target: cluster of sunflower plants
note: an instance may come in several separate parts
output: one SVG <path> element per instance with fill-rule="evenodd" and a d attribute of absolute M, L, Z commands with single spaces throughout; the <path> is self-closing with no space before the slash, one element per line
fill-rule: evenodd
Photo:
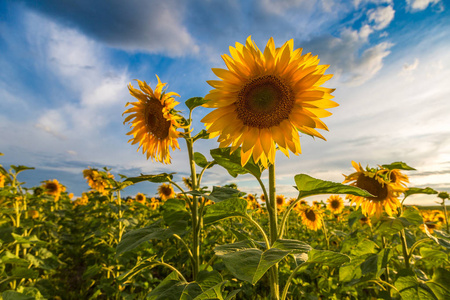
<path fill-rule="evenodd" d="M 321 87 L 333 75 L 324 75 L 328 66 L 319 64 L 319 58 L 294 47 L 292 39 L 277 49 L 272 37 L 262 52 L 249 37 L 244 45 L 237 43 L 222 57 L 228 69 L 212 69 L 220 80 L 207 81 L 214 88 L 206 96 L 188 99 L 185 103 L 189 111 L 185 116 L 176 109 L 175 92 L 167 92 L 160 78 L 154 89 L 144 81 L 137 80 L 139 89 L 129 85 L 130 94 L 137 99 L 127 104 L 124 123 L 130 123 L 130 141 L 149 158 L 168 165 L 171 161 L 170 151 L 179 148 L 179 140 L 185 140 L 190 177 L 184 179 L 185 187 L 175 181 L 175 173 L 148 174 L 132 177 L 122 175 L 118 181 L 106 170 L 87 169 L 82 173 L 93 190 L 74 202 L 70 212 L 54 198 L 55 225 L 70 221 L 71 225 L 61 229 L 72 233 L 74 237 L 55 241 L 62 248 L 73 242 L 72 248 L 52 250 L 58 263 L 51 270 L 71 270 L 66 275 L 75 280 L 76 285 L 60 297 L 96 299 L 356 299 L 449 299 L 450 268 L 448 259 L 450 240 L 445 202 L 449 194 L 428 188 L 408 187 L 409 180 L 405 173 L 414 169 L 401 162 L 366 168 L 352 161 L 355 172 L 346 176 L 342 183 L 326 181 L 303 174 L 294 175 L 297 196 L 288 200 L 276 192 L 275 156 L 279 149 L 285 156 L 301 154 L 299 133 L 324 139 L 318 129 L 329 130 L 321 119 L 332 114 L 326 110 L 338 106 L 331 95 L 334 89 Z M 234 178 L 246 174 L 253 176 L 260 188 L 256 195 L 243 193 L 236 185 L 203 187 L 202 180 L 212 168 L 223 168 Z M 26 289 L 36 289 L 46 297 L 56 295 L 42 283 L 40 275 L 13 283 L 14 260 L 4 262 L 9 291 L 2 292 L 2 298 L 33 294 Z M 140 192 L 131 203 L 121 197 L 121 191 L 129 186 L 144 181 L 160 184 L 160 199 L 147 200 Z M 419 193 L 439 196 L 443 210 L 423 211 L 403 205 L 406 198 Z M 206 129 L 194 133 L 192 111 L 201 106 L 215 109 L 202 119 Z M 194 150 L 195 141 L 218 137 L 219 147 L 203 154 Z M 305 199 L 312 196 L 332 194 L 327 200 L 308 205 Z M 57 277 L 47 273 L 45 279 L 56 285 Z M 23 230 L 8 224 L 14 234 L 23 234 Z M 27 259 L 20 248 L 14 259 Z M 356 206 L 345 207 L 343 196 Z M 9 242 L 8 249 L 15 247 L 18 242 Z M 52 235 L 57 238 L 65 234 L 59 233 Z"/>

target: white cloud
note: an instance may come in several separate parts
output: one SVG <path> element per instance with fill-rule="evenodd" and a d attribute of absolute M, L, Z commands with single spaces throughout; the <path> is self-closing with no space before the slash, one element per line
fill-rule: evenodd
<path fill-rule="evenodd" d="M 419 11 L 424 10 L 429 6 L 433 6 L 439 3 L 441 3 L 441 0 L 406 0 L 407 5 L 410 10 L 413 11 Z"/>
<path fill-rule="evenodd" d="M 390 24 L 394 17 L 395 13 L 395 11 L 392 6 L 381 6 L 374 9 L 372 9 L 367 12 L 368 17 L 369 21 L 374 23 L 373 28 L 376 30 L 380 30 L 385 28 Z"/>

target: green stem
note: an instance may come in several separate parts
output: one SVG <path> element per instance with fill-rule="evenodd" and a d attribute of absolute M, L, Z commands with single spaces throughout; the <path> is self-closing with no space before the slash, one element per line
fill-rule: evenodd
<path fill-rule="evenodd" d="M 323 228 L 324 236 L 326 240 L 326 250 L 329 250 L 329 241 L 328 232 L 326 224 L 326 220 L 323 219 L 322 221 L 323 223 Z"/>
<path fill-rule="evenodd" d="M 278 235 L 280 239 L 283 237 L 286 225 L 286 222 L 290 213 L 295 206 L 300 200 L 301 199 L 300 195 L 299 195 L 296 200 L 291 203 L 287 208 L 284 213 L 280 224 L 279 234 Z"/>
<path fill-rule="evenodd" d="M 447 233 L 450 233 L 449 229 L 449 225 L 447 211 L 445 203 L 445 199 L 443 199 L 442 203 L 444 211 L 444 215 L 446 224 Z"/>
<path fill-rule="evenodd" d="M 389 282 L 389 268 L 386 264 L 385 275 L 385 281 L 388 282 Z M 386 239 L 383 235 L 382 238 L 382 245 L 383 249 L 386 249 L 386 244 L 387 246 Z"/>
<path fill-rule="evenodd" d="M 199 213 L 198 199 L 194 194 L 191 208 L 192 218 L 193 242 L 192 248 L 192 252 L 194 260 L 193 269 L 193 279 L 196 280 L 199 272 L 200 260 L 200 245 L 201 217 Z M 195 164 L 194 157 L 193 140 L 191 136 L 190 131 L 187 129 L 185 130 L 188 135 L 186 142 L 188 151 L 190 167 L 191 172 L 192 188 L 193 190 L 197 190 L 197 177 Z"/>
<path fill-rule="evenodd" d="M 266 248 L 267 250 L 271 248 L 271 243 L 270 243 L 268 238 L 264 230 L 260 225 L 259 223 L 258 223 L 249 216 L 248 215 L 246 219 L 256 227 L 261 233 L 263 237 L 266 244 Z"/>
<path fill-rule="evenodd" d="M 173 234 L 173 238 L 174 237 L 180 241 L 185 247 L 188 253 L 189 257 L 194 264 L 194 258 L 192 253 L 189 247 L 186 243 L 179 235 L 175 234 Z"/>
<path fill-rule="evenodd" d="M 400 230 L 400 234 L 402 245 L 403 254 L 405 261 L 405 267 L 408 269 L 410 269 L 409 259 L 407 243 L 406 242 L 406 238 L 404 229 L 403 228 L 401 232 Z"/>
<path fill-rule="evenodd" d="M 214 161 L 209 163 L 202 169 L 202 170 L 198 177 L 198 185 L 199 187 L 204 173 L 209 167 L 215 163 Z"/>
<path fill-rule="evenodd" d="M 268 211 L 269 215 L 269 220 L 270 238 L 271 246 L 278 238 L 277 210 L 276 205 L 276 186 L 275 167 L 274 163 L 269 166 L 269 199 L 266 199 L 268 207 L 272 209 Z M 279 289 L 278 268 L 278 264 L 275 264 L 271 269 L 270 283 L 271 287 L 271 300 L 279 300 Z"/>
<path fill-rule="evenodd" d="M 307 264 L 308 264 L 308 262 L 304 262 L 296 267 L 291 274 L 288 279 L 283 290 L 281 300 L 285 300 L 286 299 L 288 290 L 290 286 L 290 284 L 295 275 L 301 267 L 302 267 Z"/>
<path fill-rule="evenodd" d="M 433 240 L 430 238 L 426 238 L 422 239 L 414 243 L 409 251 L 409 253 L 410 257 L 413 253 L 413 252 L 417 247 L 419 245 L 424 242 L 427 242 Z"/>

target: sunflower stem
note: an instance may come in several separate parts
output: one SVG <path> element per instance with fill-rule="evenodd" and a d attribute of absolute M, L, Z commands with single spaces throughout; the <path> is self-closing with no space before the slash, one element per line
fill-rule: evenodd
<path fill-rule="evenodd" d="M 276 195 L 276 188 L 275 167 L 274 163 L 269 166 L 269 197 L 267 205 L 271 207 L 268 212 L 269 214 L 270 238 L 271 246 L 278 238 L 277 218 Z M 271 269 L 272 276 L 270 276 L 271 292 L 271 300 L 279 300 L 279 293 L 278 264 L 275 264 Z"/>
<path fill-rule="evenodd" d="M 200 237 L 201 227 L 201 216 L 199 216 L 199 206 L 198 199 L 194 194 L 193 196 L 191 209 L 192 217 L 193 243 L 192 247 L 193 263 L 193 279 L 196 280 L 199 272 L 200 258 L 200 243 L 201 235 Z M 193 140 L 191 136 L 190 130 L 186 129 L 186 134 L 188 134 L 186 141 L 188 151 L 192 183 L 192 190 L 198 190 L 197 181 L 197 177 L 195 164 L 194 157 Z"/>
<path fill-rule="evenodd" d="M 402 245 L 403 254 L 405 262 L 405 267 L 408 269 L 410 269 L 409 258 L 408 250 L 404 228 L 400 233 Z"/>

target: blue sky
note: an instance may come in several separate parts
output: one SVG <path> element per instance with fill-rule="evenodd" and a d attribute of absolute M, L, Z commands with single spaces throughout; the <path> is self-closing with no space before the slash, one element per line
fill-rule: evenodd
<path fill-rule="evenodd" d="M 0 159 L 2 166 L 23 165 L 37 168 L 18 175 L 29 187 L 39 185 L 41 181 L 55 178 L 67 186 L 68 191 L 78 195 L 89 188 L 82 176 L 82 170 L 89 167 L 110 167 L 113 173 L 131 176 L 177 171 L 176 180 L 189 173 L 185 146 L 173 153 L 172 166 L 150 162 L 127 141 L 128 127 L 122 124 L 125 103 L 134 99 L 128 93 L 127 84 L 134 79 L 142 79 L 155 86 L 157 73 L 169 89 L 181 95 L 179 102 L 183 103 L 190 97 L 206 95 L 211 88 L 205 81 L 217 79 L 210 68 L 225 68 L 220 55 L 229 52 L 228 47 L 236 42 L 243 43 L 250 34 L 261 49 L 272 36 L 278 47 L 293 37 L 295 46 L 320 57 L 321 63 L 331 65 L 328 72 L 335 75 L 325 86 L 335 88 L 335 100 L 340 106 L 330 110 L 334 114 L 324 120 L 331 131 L 323 133 L 327 141 L 301 136 L 302 154 L 288 159 L 281 153 L 277 154 L 277 192 L 290 196 L 295 196 L 293 175 L 303 172 L 318 178 L 340 182 L 345 174 L 352 173 L 351 160 L 372 166 L 402 160 L 418 170 L 409 172 L 411 186 L 433 188 L 439 191 L 450 191 L 450 51 L 450 4 L 441 0 L 366 0 L 344 1 L 276 0 L 244 1 L 235 0 L 157 1 L 109 1 L 107 5 L 85 0 L 47 1 L 0 1 L 0 152 L 5 153 Z M 252 177 L 231 178 L 221 167 L 215 167 L 205 175 L 204 184 L 210 186 L 236 182 L 243 191 L 261 194 Z M 142 183 L 125 189 L 125 195 L 135 195 L 138 191 L 151 195 L 155 194 L 157 185 Z M 196 144 L 196 150 L 208 156 L 209 150 L 218 146 L 214 139 Z M 428 204 L 438 199 L 433 196 L 412 196 L 407 203 Z M 195 132 L 204 128 L 199 121 L 209 110 L 201 108 L 195 111 Z M 178 107 L 186 113 L 184 103 Z"/>

